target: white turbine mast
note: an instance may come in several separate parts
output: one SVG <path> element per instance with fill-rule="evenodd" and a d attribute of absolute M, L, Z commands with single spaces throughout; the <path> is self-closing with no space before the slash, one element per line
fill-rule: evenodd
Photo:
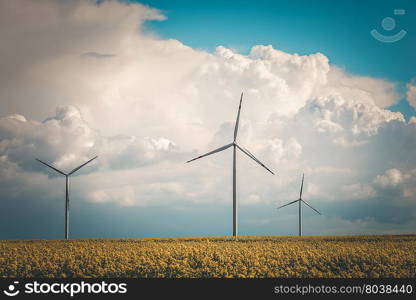
<path fill-rule="evenodd" d="M 244 148 L 239 146 L 236 141 L 237 139 L 239 124 L 240 115 L 243 96 L 243 93 L 241 93 L 240 103 L 239 105 L 237 117 L 235 125 L 233 142 L 224 146 L 218 148 L 214 150 L 203 155 L 197 157 L 186 162 L 188 163 L 193 161 L 215 153 L 220 152 L 227 149 L 232 146 L 233 148 L 233 236 L 238 236 L 238 226 L 237 222 L 238 218 L 237 212 L 238 213 L 236 193 L 236 150 L 237 148 L 242 152 L 252 159 L 261 166 L 274 175 L 274 173 L 255 157 L 251 152 Z"/>
<path fill-rule="evenodd" d="M 277 209 L 290 205 L 297 202 L 299 203 L 299 236 L 302 236 L 302 206 L 301 204 L 303 203 L 312 209 L 316 212 L 321 215 L 321 213 L 317 210 L 314 208 L 304 200 L 302 198 L 303 189 L 304 181 L 304 173 L 302 176 L 302 181 L 300 190 L 300 194 L 299 199 L 293 201 L 279 207 Z"/>

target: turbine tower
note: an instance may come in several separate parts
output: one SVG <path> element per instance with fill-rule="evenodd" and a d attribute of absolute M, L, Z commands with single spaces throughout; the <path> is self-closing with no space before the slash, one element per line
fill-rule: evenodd
<path fill-rule="evenodd" d="M 36 160 L 64 176 L 65 176 L 66 185 L 65 196 L 65 239 L 67 240 L 69 237 L 69 176 L 71 175 L 92 161 L 98 157 L 99 156 L 95 156 L 95 157 L 89 160 L 83 164 L 77 167 L 68 173 L 67 174 L 48 164 L 36 158 Z"/>
<path fill-rule="evenodd" d="M 302 236 L 302 208 L 301 204 L 303 203 L 308 206 L 316 212 L 321 215 L 321 213 L 305 201 L 302 198 L 303 187 L 304 181 L 304 175 L 303 173 L 301 187 L 300 191 L 300 195 L 299 199 L 286 204 L 277 208 L 278 209 L 292 204 L 298 202 L 299 208 L 299 236 Z"/>
<path fill-rule="evenodd" d="M 239 146 L 236 142 L 238 131 L 240 114 L 242 101 L 243 97 L 243 92 L 241 95 L 235 127 L 234 132 L 234 138 L 232 143 L 226 145 L 205 154 L 197 157 L 186 162 L 188 163 L 193 161 L 210 155 L 227 149 L 232 146 L 233 148 L 233 237 L 238 235 L 238 227 L 237 223 L 238 221 L 237 210 L 236 187 L 236 150 L 237 148 L 246 155 L 274 175 L 274 173 L 262 163 L 248 150 L 244 148 Z"/>

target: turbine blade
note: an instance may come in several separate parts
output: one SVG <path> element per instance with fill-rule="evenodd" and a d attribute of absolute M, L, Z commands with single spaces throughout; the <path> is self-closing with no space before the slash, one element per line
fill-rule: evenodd
<path fill-rule="evenodd" d="M 36 158 L 36 160 L 52 169 L 61 174 L 65 176 L 67 176 L 67 174 L 66 174 L 52 166 Z"/>
<path fill-rule="evenodd" d="M 72 174 L 80 169 L 84 166 L 86 165 L 98 157 L 99 156 L 95 156 L 95 157 L 89 160 L 83 164 L 77 167 L 71 171 L 68 175 L 68 176 Z"/>
<path fill-rule="evenodd" d="M 304 182 L 304 174 L 303 172 L 302 181 L 300 192 L 300 199 L 302 199 L 303 186 Z"/>
<path fill-rule="evenodd" d="M 252 159 L 268 171 L 272 174 L 275 175 L 272 171 L 268 168 L 254 156 L 251 152 L 244 148 L 245 149 L 241 148 L 238 144 L 235 145 L 244 153 L 249 157 Z"/>
<path fill-rule="evenodd" d="M 234 136 L 234 143 L 236 140 L 238 132 L 239 122 L 241 107 L 242 103 L 243 93 L 241 93 L 240 103 L 239 105 L 237 117 L 235 125 Z"/>
<path fill-rule="evenodd" d="M 205 154 L 197 157 L 186 162 L 187 163 L 191 162 L 198 159 L 202 158 L 206 156 L 208 156 L 215 153 L 225 150 L 234 144 L 231 143 L 229 144 L 228 144 L 212 151 Z"/>
<path fill-rule="evenodd" d="M 279 207 L 276 208 L 279 209 L 292 204 L 297 202 L 298 201 L 300 200 L 295 200 Z"/>
<path fill-rule="evenodd" d="M 319 214 L 322 215 L 319 211 L 314 208 L 309 204 L 305 201 L 303 200 L 301 200 L 301 201 L 312 209 Z"/>

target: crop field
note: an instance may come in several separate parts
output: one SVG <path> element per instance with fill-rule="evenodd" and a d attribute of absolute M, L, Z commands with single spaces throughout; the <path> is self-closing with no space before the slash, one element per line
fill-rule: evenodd
<path fill-rule="evenodd" d="M 416 277 L 416 236 L 412 235 L 393 236 L 301 237 L 240 237 L 236 239 L 229 237 L 154 239 L 114 239 L 54 240 L 0 241 L 0 277 L 75 277 L 81 278 L 99 277 L 184 278 L 229 277 L 248 278 L 283 277 Z"/>

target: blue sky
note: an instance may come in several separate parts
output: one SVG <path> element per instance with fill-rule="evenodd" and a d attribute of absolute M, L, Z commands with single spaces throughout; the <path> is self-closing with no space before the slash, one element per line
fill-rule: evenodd
<path fill-rule="evenodd" d="M 275 208 L 297 198 L 302 173 L 306 173 L 304 198 L 322 212 L 322 217 L 306 207 L 303 211 L 305 235 L 416 233 L 416 162 L 413 155 L 416 143 L 416 116 L 416 94 L 416 33 L 416 1 L 183 1 L 142 0 L 145 6 L 125 1 L 50 0 L 34 1 L 29 10 L 25 0 L 0 1 L 0 45 L 0 202 L 0 239 L 43 238 L 62 238 L 64 225 L 64 178 L 37 162 L 36 157 L 63 170 L 70 170 L 98 154 L 98 159 L 70 178 L 70 236 L 76 238 L 105 237 L 132 237 L 221 236 L 230 235 L 232 226 L 231 149 L 188 164 L 187 160 L 231 142 L 240 93 L 244 91 L 238 142 L 275 172 L 273 176 L 242 154 L 238 154 L 237 182 L 239 210 L 239 232 L 243 235 L 297 235 L 297 206 Z M 369 34 L 374 29 L 385 35 L 408 31 L 403 39 L 394 43 L 381 43 Z M 380 23 L 387 17 L 396 19 L 396 27 L 389 32 Z M 406 9 L 406 15 L 394 15 L 394 9 Z M 407 84 L 413 80 L 408 89 L 412 101 L 406 101 Z"/>
<path fill-rule="evenodd" d="M 164 38 L 174 38 L 194 48 L 212 52 L 220 45 L 234 49 L 246 55 L 254 45 L 271 45 L 275 48 L 286 52 L 304 55 L 319 52 L 323 53 L 329 58 L 330 63 L 341 67 L 350 73 L 387 79 L 398 83 L 398 90 L 403 93 L 405 84 L 415 77 L 416 60 L 414 54 L 416 50 L 416 16 L 416 1 L 313 1 L 301 0 L 291 1 L 249 0 L 226 1 L 216 0 L 212 1 L 168 0 L 146 0 L 140 2 L 159 9 L 166 15 L 167 21 L 151 21 L 146 24 L 146 28 Z M 408 32 L 407 36 L 399 42 L 388 44 L 377 41 L 369 34 L 373 28 L 386 35 L 393 34 L 403 29 Z M 392 111 L 401 111 L 407 119 L 415 114 L 415 110 L 404 100 L 392 107 Z M 381 21 L 386 17 L 394 17 L 397 27 L 389 32 L 382 28 Z M 394 16 L 394 9 L 405 9 L 407 14 L 398 16 Z"/>

